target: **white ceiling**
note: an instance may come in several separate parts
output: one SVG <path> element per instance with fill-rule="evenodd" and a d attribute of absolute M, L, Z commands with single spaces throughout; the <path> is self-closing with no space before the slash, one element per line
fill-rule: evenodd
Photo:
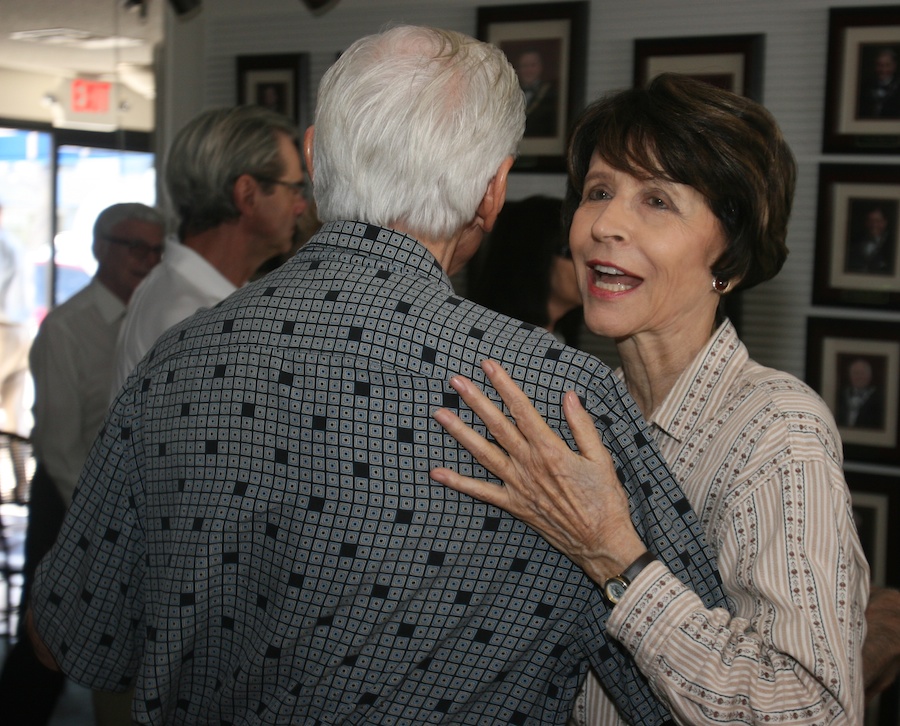
<path fill-rule="evenodd" d="M 105 80 L 113 80 L 121 66 L 150 68 L 154 45 L 161 41 L 163 32 L 163 18 L 166 0 L 145 0 L 146 11 L 143 17 L 139 7 L 125 8 L 127 0 L 0 0 L 0 67 L 72 77 L 79 75 L 101 76 Z M 52 29 L 59 28 L 85 32 L 97 36 L 106 37 L 115 36 L 138 40 L 140 44 L 129 47 L 111 47 L 92 49 L 9 39 L 11 33 Z"/>

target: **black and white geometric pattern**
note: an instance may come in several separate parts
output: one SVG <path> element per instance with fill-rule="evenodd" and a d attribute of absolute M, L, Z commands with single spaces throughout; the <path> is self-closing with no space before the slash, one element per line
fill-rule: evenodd
<path fill-rule="evenodd" d="M 136 679 L 136 713 L 146 723 L 423 724 L 563 724 L 590 661 L 635 722 L 657 723 L 668 718 L 624 653 L 605 637 L 606 606 L 597 587 L 571 562 L 511 516 L 430 481 L 429 469 L 442 464 L 484 479 L 490 475 L 430 417 L 434 409 L 462 404 L 447 380 L 456 372 L 483 383 L 479 361 L 492 356 L 511 372 L 553 428 L 573 443 L 560 408 L 563 392 L 574 387 L 598 422 L 631 496 L 637 529 L 661 559 L 711 605 L 725 603 L 713 561 L 694 514 L 657 454 L 635 405 L 602 362 L 562 345 L 546 332 L 486 310 L 454 294 L 446 274 L 422 245 L 398 232 L 354 222 L 329 223 L 288 264 L 165 334 L 127 382 L 92 452 L 57 547 L 39 571 L 34 604 L 40 631 L 71 678 L 93 688 L 114 689 Z"/>

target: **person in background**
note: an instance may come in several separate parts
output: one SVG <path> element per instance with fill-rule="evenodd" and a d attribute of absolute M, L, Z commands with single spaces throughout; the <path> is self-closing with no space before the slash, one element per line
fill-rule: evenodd
<path fill-rule="evenodd" d="M 35 385 L 33 447 L 37 466 L 32 482 L 26 538 L 22 608 L 24 613 L 38 563 L 51 547 L 57 535 L 91 445 L 100 430 L 109 405 L 109 381 L 112 374 L 114 347 L 127 305 L 136 287 L 160 260 L 163 251 L 164 221 L 159 211 L 137 202 L 112 205 L 101 212 L 94 224 L 92 250 L 99 266 L 89 285 L 46 315 L 30 350 L 30 363 Z M 22 627 L 19 637 L 6 658 L 0 677 L 0 709 L 8 722 L 19 725 L 48 723 L 64 686 L 64 676 L 41 665 Z"/>
<path fill-rule="evenodd" d="M 582 320 L 581 299 L 562 218 L 562 200 L 543 196 L 535 196 L 519 201 L 508 201 L 498 217 L 497 223 L 469 265 L 466 290 L 468 298 L 489 308 L 523 321 L 545 328 L 569 345 L 577 346 L 578 333 Z"/>
<path fill-rule="evenodd" d="M 3 224 L 3 207 L 0 203 L 0 415 L 0 431 L 5 434 L 15 479 L 14 500 L 20 504 L 26 503 L 28 487 L 23 438 L 27 437 L 27 423 L 23 422 L 25 411 L 24 396 L 28 373 L 28 354 L 33 331 L 30 323 L 32 308 L 31 272 L 21 243 L 8 233 Z"/>
<path fill-rule="evenodd" d="M 560 389 L 577 385 L 612 448 L 647 543 L 713 603 L 725 601 L 696 519 L 646 435 L 646 430 L 610 370 L 593 357 L 561 344 L 551 334 L 468 301 L 454 291 L 449 278 L 469 260 L 504 205 L 508 175 L 524 128 L 524 101 L 514 71 L 498 48 L 455 32 L 415 26 L 399 26 L 353 43 L 322 77 L 314 125 L 304 135 L 304 153 L 323 228 L 281 267 L 165 333 L 138 366 L 113 404 L 57 543 L 39 569 L 31 605 L 32 632 L 46 662 L 92 688 L 117 688 L 135 682 L 132 718 L 140 723 L 167 723 L 564 724 L 589 662 L 602 671 L 631 715 L 663 720 L 664 709 L 605 635 L 606 603 L 585 574 L 518 520 L 429 481 L 428 471 L 440 463 L 473 466 L 471 457 L 430 418 L 432 408 L 459 400 L 445 382 L 450 371 L 472 375 L 478 359 L 492 353 L 516 363 L 518 380 L 530 382 L 561 432 Z"/>
<path fill-rule="evenodd" d="M 166 159 L 165 180 L 171 202 L 180 219 L 179 240 L 168 245 L 164 261 L 137 290 L 121 330 L 117 350 L 113 392 L 117 392 L 132 369 L 164 331 L 204 307 L 211 307 L 245 284 L 264 262 L 291 249 L 298 221 L 306 206 L 304 177 L 297 148 L 296 129 L 287 118 L 257 106 L 240 106 L 235 108 L 210 110 L 194 118 L 177 135 Z"/>
<path fill-rule="evenodd" d="M 117 393 L 133 368 L 163 332 L 202 308 L 211 307 L 245 284 L 266 261 L 290 251 L 298 234 L 298 219 L 306 208 L 304 175 L 301 167 L 295 126 L 283 115 L 258 106 L 243 106 L 207 111 L 194 118 L 177 135 L 166 159 L 165 178 L 170 200 L 180 219 L 179 241 L 170 243 L 162 263 L 136 291 L 118 339 L 112 395 Z M 95 710 L 99 715 L 99 726 L 128 723 L 132 694 L 98 690 L 94 693 Z"/>
<path fill-rule="evenodd" d="M 314 199 L 308 199 L 306 207 L 303 212 L 298 218 L 290 249 L 285 252 L 277 254 L 266 261 L 253 273 L 250 280 L 255 281 L 282 265 L 296 253 L 321 227 L 321 222 L 318 218 Z"/>
<path fill-rule="evenodd" d="M 817 394 L 794 376 L 756 364 L 722 312 L 724 296 L 773 278 L 787 257 L 786 235 L 796 176 L 795 160 L 770 112 L 755 102 L 682 75 L 661 74 L 646 87 L 612 94 L 589 106 L 574 124 L 568 154 L 569 237 L 589 330 L 615 340 L 623 367 L 617 372 L 649 422 L 652 434 L 698 515 L 717 554 L 730 608 L 709 608 L 662 563 L 648 555 L 628 516 L 627 502 L 591 420 L 571 390 L 565 395 L 566 412 L 581 453 L 572 452 L 543 422 L 539 412 L 496 362 L 484 366 L 509 408 L 514 425 L 471 383 L 457 377 L 453 386 L 486 423 L 502 450 L 445 409 L 434 416 L 507 485 L 501 488 L 444 468 L 433 472 L 434 479 L 503 508 L 524 519 L 577 562 L 616 604 L 607 624 L 609 635 L 631 654 L 678 724 L 822 723 L 856 725 L 863 721 L 863 644 L 869 571 L 856 531 L 842 465 L 842 446 L 832 414 Z M 629 720 L 593 677 L 573 716 L 576 723 L 609 726 Z"/>

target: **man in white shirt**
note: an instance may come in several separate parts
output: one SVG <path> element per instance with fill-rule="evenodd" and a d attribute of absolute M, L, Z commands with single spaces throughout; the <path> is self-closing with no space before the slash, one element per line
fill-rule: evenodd
<path fill-rule="evenodd" d="M 33 573 L 42 557 L 53 545 L 91 445 L 99 432 L 108 408 L 114 348 L 127 305 L 136 287 L 159 261 L 163 252 L 164 222 L 160 212 L 141 203 L 115 204 L 99 214 L 94 226 L 93 253 L 99 264 L 93 280 L 82 290 L 47 315 L 31 347 L 30 364 L 35 386 L 33 444 L 37 466 L 31 489 L 25 555 L 23 603 L 27 598 Z M 0 710 L 16 724 L 45 724 L 50 719 L 64 684 L 64 677 L 43 667 L 35 658 L 29 639 L 22 633 L 6 659 L 0 679 Z"/>
<path fill-rule="evenodd" d="M 300 215 L 305 211 L 304 176 L 298 152 L 296 130 L 288 119 L 258 106 L 206 111 L 191 121 L 175 138 L 166 163 L 166 183 L 172 204 L 180 217 L 180 243 L 169 243 L 163 263 L 140 285 L 128 310 L 117 347 L 113 393 L 117 392 L 128 375 L 164 331 L 202 308 L 213 306 L 246 283 L 263 262 L 290 249 Z"/>

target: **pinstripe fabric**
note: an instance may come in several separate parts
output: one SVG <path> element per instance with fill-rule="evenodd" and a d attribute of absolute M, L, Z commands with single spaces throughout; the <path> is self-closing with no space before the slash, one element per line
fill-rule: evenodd
<path fill-rule="evenodd" d="M 608 620 L 609 632 L 629 650 L 681 724 L 859 724 L 862 720 L 861 650 L 869 572 L 853 526 L 848 493 L 841 470 L 841 446 L 831 414 L 816 394 L 791 375 L 763 367 L 752 361 L 731 324 L 726 322 L 678 381 L 650 423 L 660 448 L 699 516 L 717 553 L 724 586 L 733 604 L 733 616 L 721 609 L 708 610 L 658 562 L 644 570 Z M 621 722 L 592 678 L 578 702 L 573 720 L 603 726 Z"/>

